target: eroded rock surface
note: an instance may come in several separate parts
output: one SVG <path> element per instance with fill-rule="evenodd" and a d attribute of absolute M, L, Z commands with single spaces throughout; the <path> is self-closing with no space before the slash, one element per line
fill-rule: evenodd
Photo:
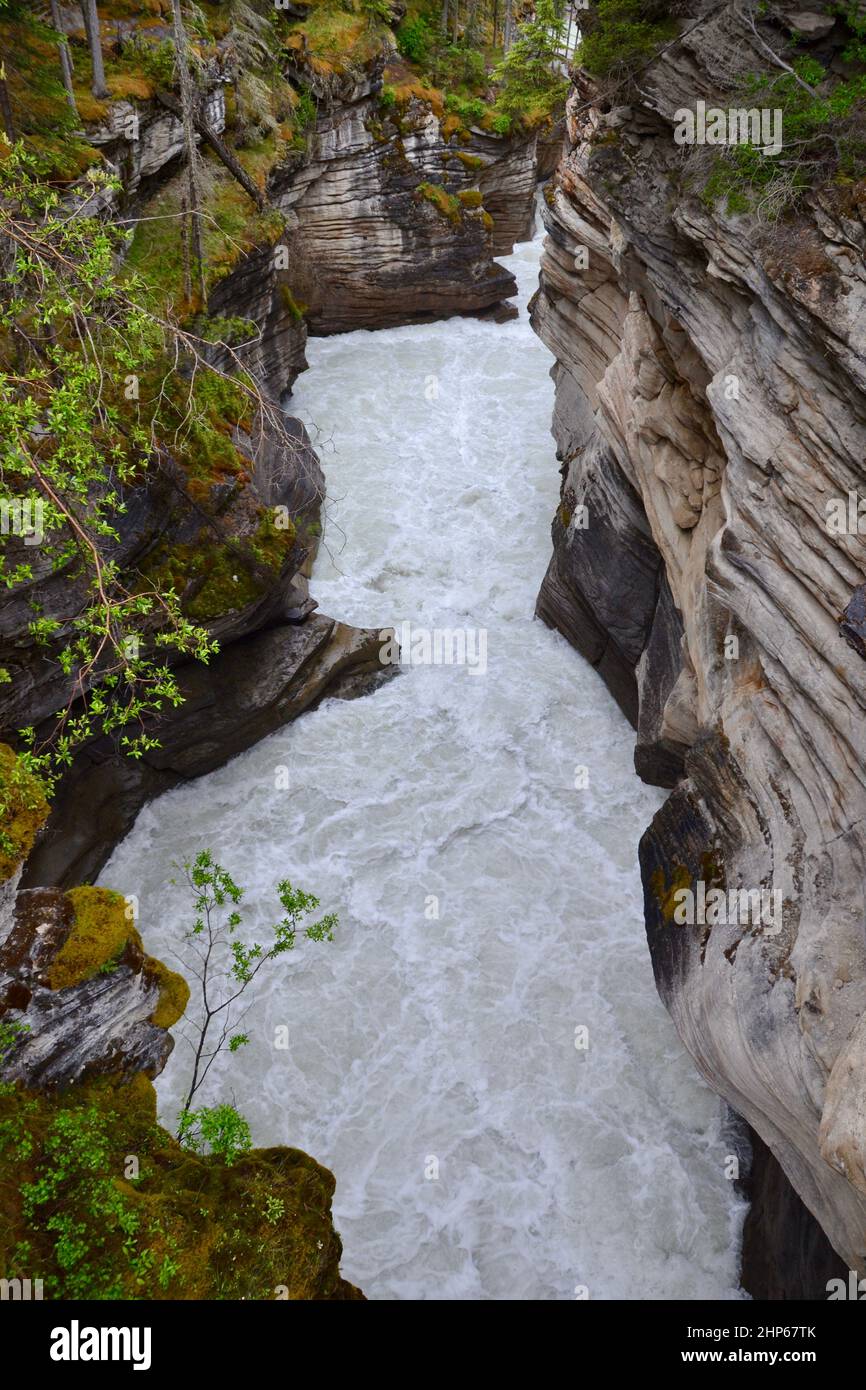
<path fill-rule="evenodd" d="M 760 1135 L 846 1265 L 866 1268 L 866 935 L 864 931 L 864 714 L 866 684 L 860 632 L 866 551 L 862 535 L 830 532 L 826 504 L 863 488 L 866 450 L 866 200 L 862 183 L 810 196 L 796 215 L 773 228 L 704 201 L 680 181 L 683 153 L 672 141 L 674 111 L 699 99 L 727 107 L 723 54 L 754 71 L 765 61 L 730 5 L 668 49 L 641 75 L 639 99 L 613 110 L 582 75 L 569 104 L 567 146 L 544 211 L 548 234 L 532 321 L 557 358 L 554 431 L 563 465 L 562 501 L 553 529 L 554 553 L 537 610 L 594 663 L 638 728 L 637 769 L 648 780 L 675 787 L 640 846 L 648 938 L 660 994 L 702 1073 Z M 739 921 L 680 927 L 672 919 L 672 893 L 701 881 L 722 887 L 779 890 L 778 931 Z M 824 43 L 834 26 L 825 12 L 814 37 Z M 587 506 L 588 524 L 576 524 L 580 503 Z M 691 5 L 684 26 L 703 13 Z"/>

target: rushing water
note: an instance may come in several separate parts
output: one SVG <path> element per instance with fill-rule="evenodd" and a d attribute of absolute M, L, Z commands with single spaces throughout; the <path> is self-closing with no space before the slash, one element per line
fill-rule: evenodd
<path fill-rule="evenodd" d="M 312 341 L 293 407 L 317 427 L 331 494 L 327 535 L 313 581 L 323 611 L 359 625 L 486 629 L 488 670 L 415 665 L 367 698 L 327 703 L 216 772 L 149 805 L 107 867 L 102 882 L 139 897 L 147 949 L 169 961 L 190 911 L 181 889 L 170 886 L 171 862 L 209 846 L 247 890 L 248 923 L 272 921 L 273 885 L 285 876 L 315 892 L 341 919 L 334 945 L 306 943 L 264 974 L 247 1028 L 253 1041 L 213 1073 L 204 1102 L 234 1097 L 261 1144 L 287 1142 L 308 1150 L 336 1173 L 335 1218 L 345 1243 L 344 1272 L 374 1298 L 568 1299 L 583 1285 L 592 1298 L 734 1297 L 741 1206 L 724 1174 L 726 1143 L 719 1103 L 697 1078 L 654 991 L 642 922 L 635 844 L 661 798 L 633 775 L 631 732 L 594 672 L 557 636 L 532 618 L 559 484 L 551 440 L 551 357 L 530 330 L 524 308 L 537 278 L 538 238 L 509 259 L 521 283 L 520 319 L 503 326 L 469 319 Z M 162 1109 L 172 1119 L 190 1059 L 181 1042 L 159 1084 Z M 273 1046 L 278 1026 L 289 1025 L 289 1050 Z"/>

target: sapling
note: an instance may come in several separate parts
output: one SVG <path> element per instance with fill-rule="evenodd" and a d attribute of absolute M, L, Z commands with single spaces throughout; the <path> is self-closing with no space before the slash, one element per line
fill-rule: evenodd
<path fill-rule="evenodd" d="M 193 1101 L 203 1085 L 216 1058 L 223 1052 L 235 1052 L 250 1040 L 247 1034 L 235 1030 L 249 1009 L 239 1010 L 239 1003 L 266 963 L 294 949 L 299 932 L 311 941 L 331 941 L 338 922 L 336 914 L 330 913 L 313 922 L 306 921 L 319 907 L 319 899 L 282 879 L 275 891 L 285 914 L 271 929 L 271 944 L 246 944 L 236 935 L 243 919 L 237 908 L 245 892 L 206 850 L 181 866 L 185 881 L 194 895 L 195 920 L 183 937 L 193 959 L 181 961 L 198 984 L 196 1009 L 188 1008 L 183 1018 L 191 1033 L 183 1035 L 193 1052 L 193 1067 L 178 1123 L 177 1138 L 191 1148 L 205 1147 L 222 1155 L 228 1164 L 252 1145 L 247 1122 L 229 1105 L 193 1110 Z"/>

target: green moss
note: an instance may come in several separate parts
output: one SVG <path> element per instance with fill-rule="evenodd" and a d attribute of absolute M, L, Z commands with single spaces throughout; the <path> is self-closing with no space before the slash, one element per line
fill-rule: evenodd
<path fill-rule="evenodd" d="M 0 744 L 0 881 L 6 881 L 30 852 L 38 832 L 48 816 L 49 807 L 41 782 L 7 744 Z"/>
<path fill-rule="evenodd" d="M 208 293 L 237 266 L 244 256 L 257 247 L 275 242 L 284 229 L 284 218 L 272 208 L 259 212 L 247 193 L 217 159 L 206 151 L 203 238 L 205 282 Z M 142 210 L 125 264 L 126 273 L 138 273 L 146 280 L 156 303 L 164 309 L 173 308 L 183 317 L 202 308 L 193 283 L 193 297 L 189 301 L 184 298 L 184 277 L 182 200 L 186 194 L 186 173 L 182 170 L 158 190 Z M 263 187 L 271 168 L 280 161 L 286 142 L 275 136 L 235 153 L 254 182 Z"/>
<path fill-rule="evenodd" d="M 460 150 L 452 152 L 451 157 L 458 159 L 467 169 L 475 171 L 485 167 L 485 162 L 481 157 L 473 155 L 465 151 Z"/>
<path fill-rule="evenodd" d="M 674 922 L 674 914 L 677 908 L 676 895 L 678 891 L 692 888 L 692 876 L 686 865 L 676 864 L 672 868 L 671 877 L 669 883 L 662 867 L 657 868 L 651 876 L 649 882 L 650 889 L 657 901 L 663 922 L 668 925 Z"/>
<path fill-rule="evenodd" d="M 190 597 L 184 600 L 184 612 L 196 622 L 206 622 L 251 604 L 264 593 L 263 585 L 244 563 L 239 546 L 246 545 L 254 558 L 276 579 L 295 541 L 297 532 L 293 521 L 284 527 L 279 526 L 269 509 L 263 513 L 255 532 L 247 539 L 233 544 L 216 540 L 212 531 L 204 527 L 194 542 L 163 546 L 142 570 L 144 579 L 161 590 L 172 589 L 182 598 L 187 587 L 193 585 Z"/>
<path fill-rule="evenodd" d="M 423 181 L 417 185 L 416 194 L 433 205 L 440 214 L 454 225 L 459 224 L 461 215 L 461 204 L 459 199 L 453 195 L 448 193 L 443 186 Z"/>
<path fill-rule="evenodd" d="M 52 989 L 62 989 L 89 979 L 108 965 L 117 962 L 124 951 L 135 929 L 132 921 L 127 915 L 127 902 L 121 895 L 105 888 L 82 886 L 70 890 L 67 896 L 74 908 L 74 923 L 69 936 L 52 963 L 47 978 Z"/>
<path fill-rule="evenodd" d="M 150 1018 L 150 1022 L 159 1027 L 169 1028 L 182 1017 L 188 1003 L 190 991 L 186 980 L 179 974 L 170 970 L 163 962 L 149 957 L 146 966 L 146 973 L 157 980 L 160 992 L 157 1006 Z"/>
<path fill-rule="evenodd" d="M 42 1278 L 49 1298 L 228 1300 L 257 1299 L 331 1300 L 362 1297 L 338 1275 L 341 1245 L 330 1218 L 333 1176 L 304 1154 L 292 1148 L 255 1149 L 228 1168 L 215 1156 L 200 1156 L 183 1149 L 157 1122 L 153 1083 L 140 1074 L 122 1085 L 111 1077 L 49 1097 L 0 1084 L 0 1278 Z"/>
<path fill-rule="evenodd" d="M 296 300 L 292 291 L 287 285 L 283 284 L 279 286 L 279 294 L 281 301 L 286 309 L 290 312 L 293 318 L 298 322 L 303 322 L 304 316 L 308 306 L 302 302 Z"/>
<path fill-rule="evenodd" d="M 293 27 L 285 42 L 295 61 L 305 64 L 317 77 L 339 75 L 370 62 L 381 50 L 384 40 L 391 37 L 386 25 L 371 14 L 341 6 L 336 0 L 324 0 L 324 3 L 310 4 L 307 17 Z"/>
<path fill-rule="evenodd" d="M 471 190 L 465 190 L 458 193 L 457 196 L 464 207 L 470 209 L 476 209 L 482 206 L 482 193 L 478 190 L 475 189 Z"/>

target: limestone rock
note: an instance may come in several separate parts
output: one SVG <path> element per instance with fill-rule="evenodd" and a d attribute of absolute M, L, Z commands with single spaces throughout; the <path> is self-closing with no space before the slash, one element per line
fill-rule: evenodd
<path fill-rule="evenodd" d="M 672 139 L 673 112 L 700 99 L 726 107 L 732 52 L 752 71 L 762 66 L 762 55 L 730 4 L 710 13 L 641 73 L 640 94 L 612 127 L 587 76 L 580 74 L 568 109 L 566 150 L 545 203 L 547 238 L 532 323 L 556 356 L 554 432 L 563 464 L 562 502 L 553 527 L 554 555 L 539 598 L 539 611 L 594 661 L 638 726 L 637 765 L 643 776 L 674 788 L 640 845 L 648 939 L 660 993 L 702 1074 L 760 1136 L 847 1266 L 866 1268 L 866 1141 L 863 1013 L 866 1006 L 866 943 L 863 914 L 866 737 L 862 593 L 866 548 L 856 526 L 836 535 L 827 525 L 827 504 L 863 489 L 866 452 L 866 235 L 862 195 L 820 192 L 775 230 L 700 200 L 678 181 L 682 152 Z M 780 907 L 775 928 L 734 920 L 678 927 L 669 915 L 673 891 L 703 881 L 731 889 L 778 891 Z M 591 500 L 588 529 L 568 528 L 563 519 L 584 496 Z M 770 1219 L 761 1227 L 779 1241 L 776 1293 L 783 1289 L 784 1232 Z M 762 1200 L 782 1200 L 776 1181 L 761 1186 Z M 807 1237 L 793 1242 L 825 1269 Z M 833 25 L 811 26 L 820 39 Z"/>

